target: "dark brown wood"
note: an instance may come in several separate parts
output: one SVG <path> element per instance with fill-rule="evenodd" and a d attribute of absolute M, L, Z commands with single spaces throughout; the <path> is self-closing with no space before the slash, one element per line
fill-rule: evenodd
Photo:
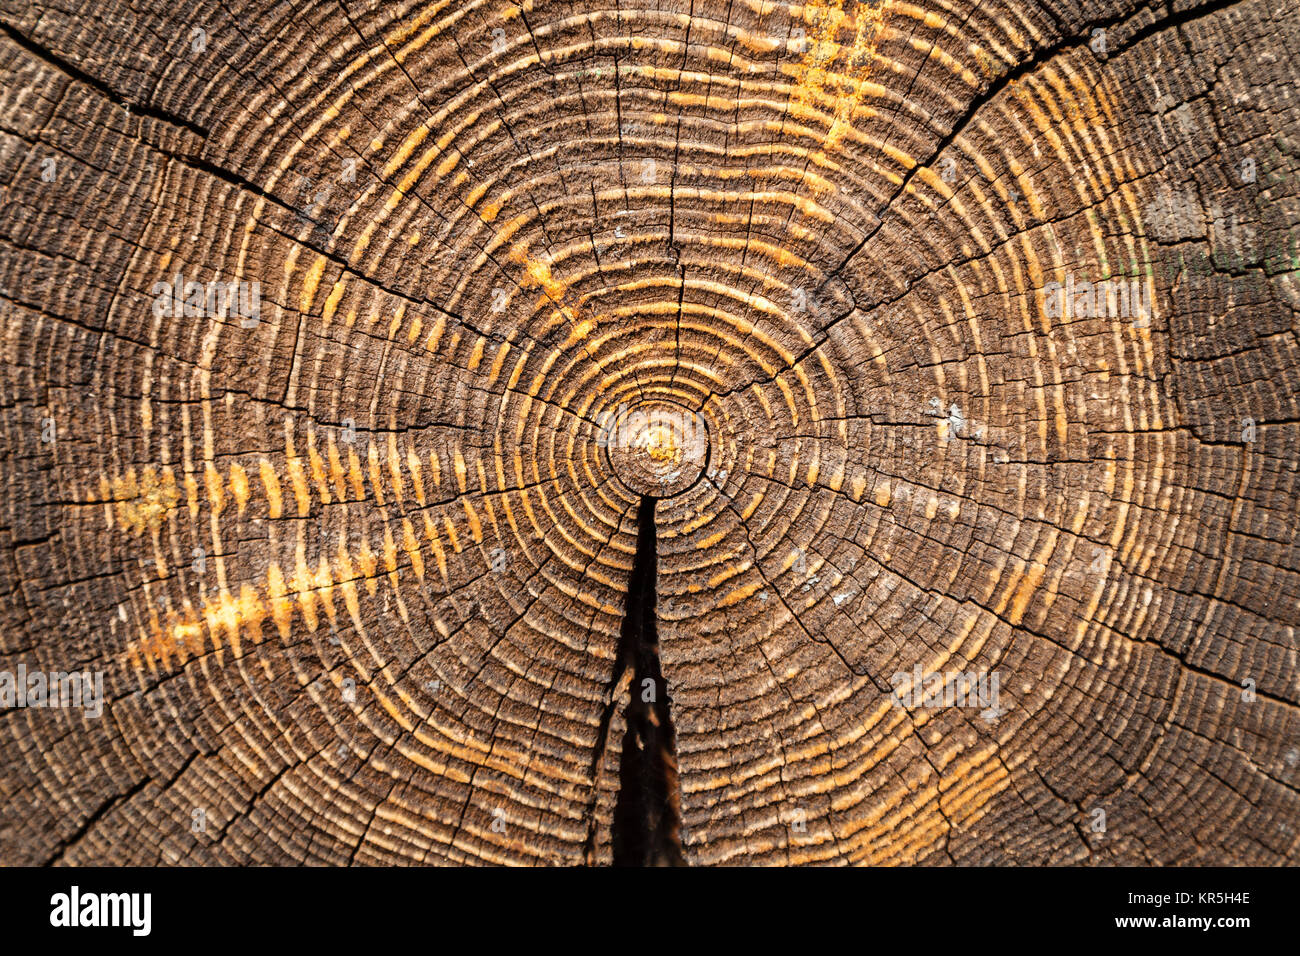
<path fill-rule="evenodd" d="M 32 4 L 0 0 L 0 464 L 0 672 L 100 672 L 104 706 L 0 708 L 0 863 L 167 863 L 1294 864 L 1300 825 L 1298 269 L 1300 7 L 1283 0 L 981 0 L 599 3 Z M 924 696 L 954 673 L 984 681 L 974 704 Z"/>

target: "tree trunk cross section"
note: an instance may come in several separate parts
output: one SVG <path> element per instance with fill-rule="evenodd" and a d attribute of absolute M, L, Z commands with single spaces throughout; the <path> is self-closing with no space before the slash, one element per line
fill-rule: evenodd
<path fill-rule="evenodd" d="M 806 864 L 1288 864 L 1300 854 L 1300 247 L 1300 8 L 1289 0 L 672 0 L 167 4 L 0 2 L 0 861 L 15 864 L 801 865 Z"/>

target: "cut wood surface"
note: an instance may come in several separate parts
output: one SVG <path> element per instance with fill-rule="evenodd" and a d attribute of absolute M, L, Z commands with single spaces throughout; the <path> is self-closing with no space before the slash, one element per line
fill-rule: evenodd
<path fill-rule="evenodd" d="M 1300 858 L 1300 463 L 1300 86 L 1300 9 L 1293 0 L 756 0 L 193 3 L 0 0 L 0 672 L 101 674 L 103 707 L 42 706 L 12 679 L 0 716 L 0 862 L 8 864 L 1280 864 Z"/>

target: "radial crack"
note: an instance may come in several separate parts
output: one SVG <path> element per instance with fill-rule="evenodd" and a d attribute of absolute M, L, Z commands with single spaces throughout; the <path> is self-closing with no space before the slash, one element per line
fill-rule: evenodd
<path fill-rule="evenodd" d="M 654 496 L 642 496 L 638 514 L 638 544 L 629 581 L 625 617 L 621 632 L 615 687 L 630 668 L 633 676 L 624 716 L 626 724 L 620 759 L 620 786 L 612 827 L 613 862 L 617 866 L 684 866 L 680 830 L 680 797 L 675 734 L 670 714 L 668 694 L 660 663 L 655 612 L 657 572 L 657 551 Z"/>

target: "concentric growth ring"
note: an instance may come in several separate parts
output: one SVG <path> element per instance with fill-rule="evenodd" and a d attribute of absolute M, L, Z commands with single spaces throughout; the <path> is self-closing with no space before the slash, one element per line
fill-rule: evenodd
<path fill-rule="evenodd" d="M 1296 4 L 1033 0 L 418 2 L 199 5 L 180 44 L 175 11 L 144 0 L 119 17 L 78 1 L 4 17 L 3 325 L 0 671 L 100 670 L 108 716 L 0 709 L 0 764 L 24 811 L 0 819 L 0 848 L 12 863 L 609 863 L 628 837 L 630 754 L 664 790 L 646 811 L 683 863 L 1294 863 L 1297 853 L 1300 458 L 1294 150 L 1273 133 L 1300 129 L 1293 74 Z M 976 697 L 944 701 L 952 675 L 975 680 Z"/>

